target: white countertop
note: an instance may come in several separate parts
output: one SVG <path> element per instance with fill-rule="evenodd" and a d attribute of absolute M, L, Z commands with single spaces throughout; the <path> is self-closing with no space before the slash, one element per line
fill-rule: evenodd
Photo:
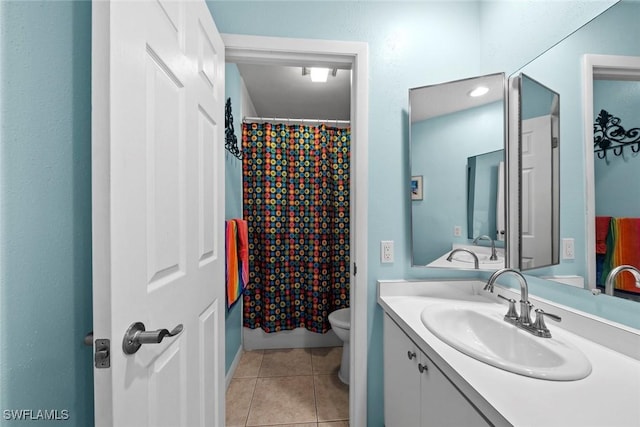
<path fill-rule="evenodd" d="M 479 255 L 487 256 L 491 255 L 491 247 L 460 244 L 452 244 L 452 251 L 447 252 L 427 265 L 427 267 L 435 268 L 474 269 L 474 264 L 470 255 L 468 261 L 459 261 L 457 260 L 447 261 L 447 258 L 454 249 L 467 249 Z M 479 261 L 479 270 L 495 271 L 504 267 L 505 254 L 503 248 L 496 248 L 496 252 L 500 261 Z M 465 255 L 463 253 L 459 255 Z"/>
<path fill-rule="evenodd" d="M 385 311 L 407 334 L 441 369 L 470 400 L 496 425 L 511 424 L 515 426 L 558 427 L 578 426 L 583 427 L 640 427 L 640 361 L 615 351 L 563 329 L 552 322 L 546 322 L 555 339 L 570 343 L 581 350 L 591 362 L 593 372 L 584 379 L 575 381 L 553 381 L 531 378 L 496 368 L 466 355 L 451 347 L 431 333 L 422 323 L 420 316 L 424 306 L 437 301 L 444 302 L 448 300 L 469 300 L 491 304 L 501 304 L 495 295 L 481 290 L 484 282 L 468 280 L 464 281 L 423 281 L 419 282 L 393 281 L 378 282 L 378 301 Z"/>

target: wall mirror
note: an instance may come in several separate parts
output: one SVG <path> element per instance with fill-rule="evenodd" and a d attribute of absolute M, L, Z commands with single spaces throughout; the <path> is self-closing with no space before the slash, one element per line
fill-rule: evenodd
<path fill-rule="evenodd" d="M 504 209 L 505 194 L 503 172 L 499 162 L 504 160 L 506 109 L 506 80 L 503 72 L 433 85 L 409 89 L 410 155 L 411 187 L 411 238 L 412 266 L 475 269 L 475 260 L 468 251 L 472 251 L 478 259 L 478 269 L 494 270 L 505 266 L 505 238 L 508 233 L 505 226 Z M 496 259 L 492 259 L 492 241 L 496 249 Z M 474 244 L 474 238 L 487 235 Z M 451 260 L 446 259 L 454 251 Z"/>
<path fill-rule="evenodd" d="M 514 196 L 518 201 L 518 219 L 513 223 L 517 231 L 517 266 L 521 271 L 559 264 L 559 230 L 560 208 L 559 192 L 560 188 L 559 162 L 560 142 L 560 98 L 559 94 L 524 73 L 510 77 L 509 87 L 518 89 L 512 94 L 516 101 L 517 109 L 509 108 L 509 119 L 519 124 L 512 127 L 511 133 L 515 132 L 514 145 L 518 147 L 517 154 L 518 197 Z"/>
<path fill-rule="evenodd" d="M 621 216 L 633 218 L 640 218 L 640 199 L 630 194 L 638 185 L 628 183 L 639 181 L 640 175 L 640 156 L 632 150 L 632 146 L 615 149 L 621 154 L 617 157 L 611 149 L 605 158 L 598 158 L 594 138 L 594 126 L 602 108 L 620 120 L 619 124 L 627 130 L 640 127 L 636 108 L 633 118 L 626 115 L 622 102 L 638 102 L 639 92 L 626 86 L 620 91 L 612 86 L 631 78 L 623 75 L 634 68 L 637 76 L 639 66 L 627 67 L 624 57 L 640 57 L 640 27 L 636 24 L 640 18 L 640 2 L 622 1 L 616 4 L 519 70 L 551 87 L 560 94 L 562 101 L 561 111 L 562 117 L 561 135 L 562 147 L 560 155 L 562 164 L 560 184 L 560 237 L 562 241 L 560 252 L 560 264 L 553 267 L 529 270 L 529 275 L 564 277 L 571 276 L 583 279 L 585 288 L 594 288 L 601 279 L 596 278 L 596 216 Z M 628 166 L 636 162 L 636 167 L 628 168 L 624 180 L 617 179 L 618 184 L 606 191 L 608 208 L 616 209 L 626 203 L 631 203 L 629 211 L 613 211 L 598 213 L 595 201 L 601 196 L 596 169 L 604 169 L 603 174 L 616 174 L 623 170 L 615 166 Z M 601 65 L 588 59 L 591 55 L 608 56 L 611 61 Z M 598 91 L 606 96 L 600 98 L 607 105 L 594 105 L 599 102 Z M 573 251 L 566 251 L 564 242 L 573 243 Z M 635 292 L 618 295 L 634 299 Z M 602 89 L 595 88 L 603 78 L 605 83 Z M 620 74 L 620 69 L 626 69 L 625 73 Z"/>

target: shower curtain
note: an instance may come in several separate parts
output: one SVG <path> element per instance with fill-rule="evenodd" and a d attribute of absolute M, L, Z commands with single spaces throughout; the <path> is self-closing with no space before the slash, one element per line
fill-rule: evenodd
<path fill-rule="evenodd" d="M 244 326 L 254 329 L 260 328 L 269 333 L 301 327 L 314 332 L 323 333 L 330 329 L 328 318 L 329 312 L 349 306 L 349 221 L 350 129 L 331 128 L 324 125 L 314 126 L 251 123 L 243 125 L 243 215 L 248 224 L 249 240 L 249 282 L 243 294 L 244 310 Z"/>

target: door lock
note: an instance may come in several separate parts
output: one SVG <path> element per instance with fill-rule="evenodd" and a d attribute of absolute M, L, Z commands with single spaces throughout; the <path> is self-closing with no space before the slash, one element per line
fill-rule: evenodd
<path fill-rule="evenodd" d="M 93 331 L 92 332 L 87 333 L 83 340 L 84 344 L 91 347 L 95 344 L 94 363 L 96 368 L 110 368 L 110 339 L 98 339 L 94 340 Z"/>

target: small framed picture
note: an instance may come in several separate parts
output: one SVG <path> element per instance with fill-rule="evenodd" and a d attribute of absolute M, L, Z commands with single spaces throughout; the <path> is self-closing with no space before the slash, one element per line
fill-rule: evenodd
<path fill-rule="evenodd" d="M 411 181 L 411 200 L 423 200 L 423 177 L 424 176 L 421 175 L 417 176 L 412 176 Z"/>

